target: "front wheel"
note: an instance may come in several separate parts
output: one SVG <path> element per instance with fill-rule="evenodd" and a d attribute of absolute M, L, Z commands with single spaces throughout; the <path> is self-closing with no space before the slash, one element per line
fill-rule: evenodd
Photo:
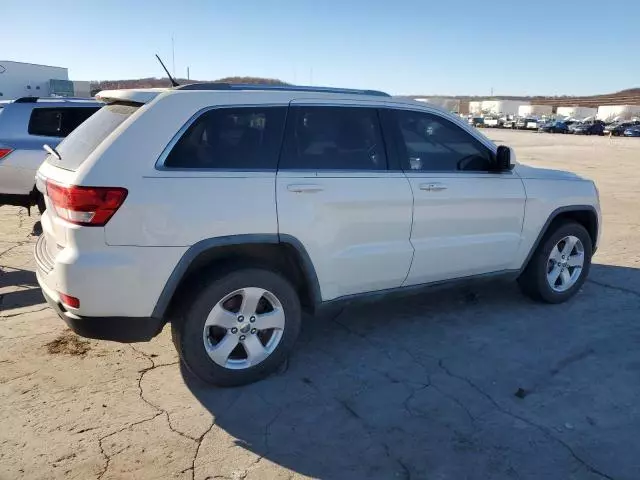
<path fill-rule="evenodd" d="M 205 382 L 220 386 L 236 386 L 254 382 L 275 371 L 290 353 L 299 333 L 301 320 L 301 309 L 298 296 L 290 282 L 280 275 L 268 270 L 248 268 L 231 272 L 214 279 L 204 286 L 182 313 L 182 318 L 171 323 L 174 343 L 183 362 L 189 370 Z"/>
<path fill-rule="evenodd" d="M 592 243 L 588 231 L 581 225 L 574 222 L 566 222 L 557 225 L 547 233 L 518 280 L 519 285 L 524 293 L 534 300 L 550 303 L 561 303 L 575 295 L 586 279 L 591 265 Z"/>

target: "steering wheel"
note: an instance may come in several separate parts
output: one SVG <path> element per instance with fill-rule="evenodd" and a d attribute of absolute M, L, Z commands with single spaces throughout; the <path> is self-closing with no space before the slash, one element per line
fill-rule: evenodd
<path fill-rule="evenodd" d="M 456 166 L 457 166 L 457 170 L 467 170 L 467 167 L 471 164 L 474 159 L 481 158 L 476 154 L 470 154 L 458 160 Z"/>

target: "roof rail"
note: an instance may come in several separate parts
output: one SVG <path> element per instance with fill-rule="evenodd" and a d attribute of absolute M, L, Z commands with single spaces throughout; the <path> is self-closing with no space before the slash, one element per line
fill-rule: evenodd
<path fill-rule="evenodd" d="M 21 97 L 14 100 L 14 103 L 36 103 L 38 99 L 38 97 L 32 96 L 28 96 L 24 97 Z"/>
<path fill-rule="evenodd" d="M 219 83 L 210 82 L 212 83 L 198 83 L 183 85 L 174 88 L 177 90 L 214 91 L 219 90 L 251 90 L 281 91 L 308 92 L 329 93 L 344 94 L 365 95 L 390 97 L 390 95 L 382 91 L 325 87 L 305 86 L 281 85 L 255 84 L 241 84 Z"/>
<path fill-rule="evenodd" d="M 39 101 L 58 101 L 62 102 L 71 101 L 96 101 L 95 98 L 85 97 L 45 97 L 29 96 L 21 97 L 14 100 L 13 103 L 36 103 Z"/>

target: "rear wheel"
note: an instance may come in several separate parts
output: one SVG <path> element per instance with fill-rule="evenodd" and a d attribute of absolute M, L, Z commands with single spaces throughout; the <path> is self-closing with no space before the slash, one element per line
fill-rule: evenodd
<path fill-rule="evenodd" d="M 534 300 L 550 303 L 560 303 L 567 300 L 577 293 L 587 277 L 591 265 L 592 247 L 591 238 L 583 226 L 574 222 L 566 222 L 557 225 L 548 233 L 538 247 L 518 281 L 523 292 Z"/>
<path fill-rule="evenodd" d="M 283 277 L 269 270 L 257 269 L 244 269 L 229 273 L 213 280 L 198 293 L 182 314 L 182 318 L 172 323 L 174 343 L 182 360 L 188 369 L 205 382 L 220 386 L 235 386 L 254 382 L 273 372 L 288 356 L 298 336 L 301 320 L 301 310 L 298 297 L 292 285 Z"/>

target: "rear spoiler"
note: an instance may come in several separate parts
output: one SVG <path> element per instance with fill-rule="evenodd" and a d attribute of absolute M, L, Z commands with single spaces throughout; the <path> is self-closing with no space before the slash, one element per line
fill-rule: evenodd
<path fill-rule="evenodd" d="M 134 89 L 112 90 L 107 90 L 101 91 L 94 97 L 98 100 L 108 104 L 116 102 L 128 102 L 142 104 L 150 103 L 158 95 L 169 90 L 165 88 L 155 88 L 153 89 Z"/>

